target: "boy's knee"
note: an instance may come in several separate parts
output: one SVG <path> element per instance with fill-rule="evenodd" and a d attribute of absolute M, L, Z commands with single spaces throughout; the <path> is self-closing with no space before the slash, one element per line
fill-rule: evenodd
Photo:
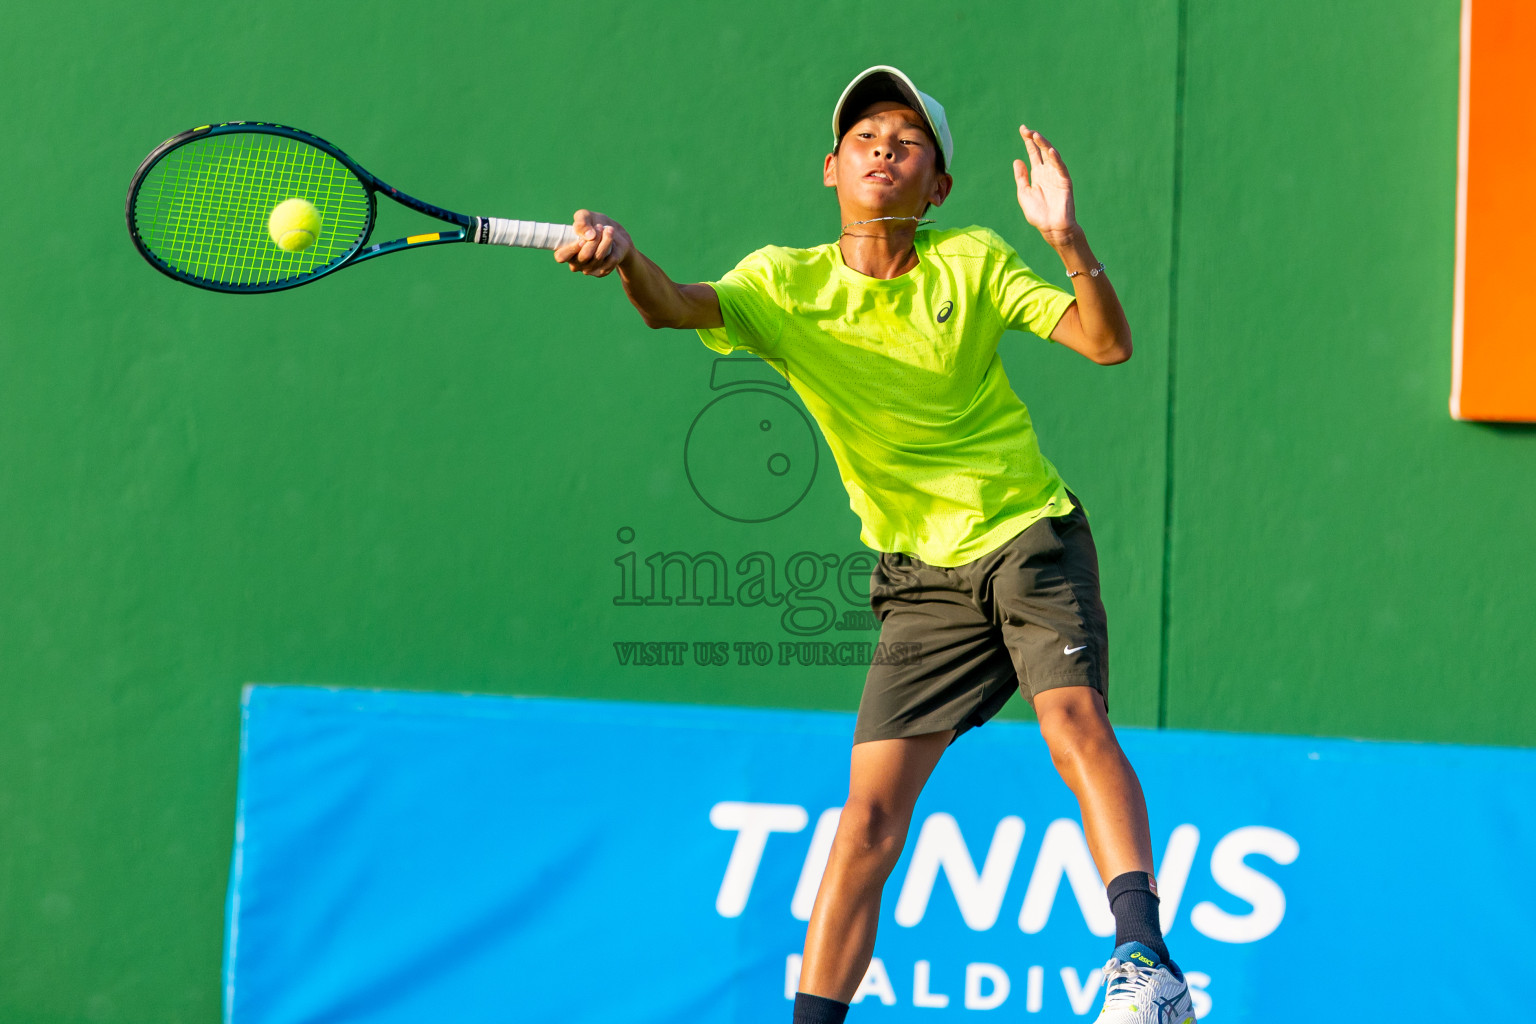
<path fill-rule="evenodd" d="M 899 856 L 904 843 L 907 827 L 906 818 L 875 802 L 851 797 L 845 804 L 840 818 L 836 841 L 849 854 L 894 862 Z"/>
<path fill-rule="evenodd" d="M 1086 687 L 1064 687 L 1037 695 L 1035 707 L 1042 734 L 1057 766 L 1100 752 L 1106 748 L 1119 746 L 1096 690 Z"/>

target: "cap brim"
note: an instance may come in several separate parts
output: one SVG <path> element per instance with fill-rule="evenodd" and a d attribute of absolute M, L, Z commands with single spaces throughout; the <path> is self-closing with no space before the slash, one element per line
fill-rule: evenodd
<path fill-rule="evenodd" d="M 834 143 L 838 143 L 856 121 L 861 113 L 874 103 L 887 100 L 902 102 L 919 113 L 930 136 L 936 144 L 939 170 L 943 171 L 948 161 L 943 140 L 922 94 L 907 76 L 897 68 L 882 65 L 869 68 L 857 75 L 844 90 L 835 107 L 833 117 Z"/>

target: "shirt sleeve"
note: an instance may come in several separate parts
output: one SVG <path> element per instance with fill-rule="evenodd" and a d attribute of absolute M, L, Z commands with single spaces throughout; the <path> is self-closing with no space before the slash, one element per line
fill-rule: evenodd
<path fill-rule="evenodd" d="M 705 345 L 716 352 L 727 354 L 738 349 L 761 355 L 777 341 L 783 326 L 785 311 L 776 299 L 777 292 L 775 267 L 766 249 L 749 255 L 717 282 L 710 283 L 717 295 L 723 321 L 723 327 L 698 329 L 698 334 Z"/>
<path fill-rule="evenodd" d="M 1072 294 L 1047 282 L 1027 266 L 1012 247 L 998 238 L 1000 262 L 994 272 L 993 284 L 996 306 L 1007 329 L 1031 332 L 1043 338 L 1048 337 L 1075 298 Z"/>

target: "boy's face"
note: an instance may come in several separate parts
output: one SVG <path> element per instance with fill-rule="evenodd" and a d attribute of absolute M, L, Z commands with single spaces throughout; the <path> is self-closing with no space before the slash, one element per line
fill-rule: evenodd
<path fill-rule="evenodd" d="M 836 188 L 845 221 L 865 216 L 918 216 L 929 204 L 941 205 L 953 185 L 950 175 L 937 171 L 938 151 L 918 112 L 900 102 L 887 100 L 871 104 L 843 136 L 836 151 L 825 158 L 824 185 Z"/>

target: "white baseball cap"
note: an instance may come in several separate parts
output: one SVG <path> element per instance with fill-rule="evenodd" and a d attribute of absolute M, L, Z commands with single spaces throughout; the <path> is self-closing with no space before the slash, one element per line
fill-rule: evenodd
<path fill-rule="evenodd" d="M 861 112 L 871 104 L 883 100 L 897 100 L 911 107 L 922 115 L 932 136 L 938 143 L 942 158 L 939 170 L 946 171 L 952 162 L 953 142 L 943 106 L 932 97 L 918 90 L 909 77 L 897 68 L 882 65 L 871 67 L 858 74 L 844 90 L 835 107 L 832 121 L 835 146 Z"/>

